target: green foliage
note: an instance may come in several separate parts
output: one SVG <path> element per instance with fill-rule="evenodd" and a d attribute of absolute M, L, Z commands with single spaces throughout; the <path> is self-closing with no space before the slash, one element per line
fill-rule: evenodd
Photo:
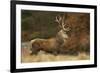
<path fill-rule="evenodd" d="M 48 38 L 55 35 L 56 32 L 57 34 L 58 28 L 58 23 L 55 22 L 55 17 L 60 14 L 63 14 L 59 12 L 52 12 L 48 11 L 50 12 L 46 11 L 36 11 L 26 10 L 22 10 L 21 15 L 22 15 L 21 22 L 21 30 L 22 32 L 26 31 L 28 32 L 24 32 L 28 34 L 27 35 L 27 37 L 26 36 L 25 37 L 23 33 L 22 36 L 23 34 L 22 39 L 22 41 L 26 40 L 26 39 L 28 37 L 29 39 L 30 36 L 30 39 L 39 38 Z M 28 41 L 28 38 L 27 40 Z"/>

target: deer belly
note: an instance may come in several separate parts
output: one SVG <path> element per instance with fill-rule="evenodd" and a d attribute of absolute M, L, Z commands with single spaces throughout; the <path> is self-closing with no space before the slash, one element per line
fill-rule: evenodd
<path fill-rule="evenodd" d="M 45 42 L 44 40 L 41 44 L 41 48 L 44 50 L 50 51 L 51 50 L 56 49 L 57 46 L 55 41 L 51 41 L 47 40 Z"/>

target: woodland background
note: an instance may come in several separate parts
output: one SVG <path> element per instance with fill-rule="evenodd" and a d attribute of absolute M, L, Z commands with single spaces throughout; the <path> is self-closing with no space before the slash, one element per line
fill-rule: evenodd
<path fill-rule="evenodd" d="M 72 30 L 73 34 L 84 32 L 86 32 L 88 35 L 90 31 L 90 18 L 88 13 L 74 13 L 68 12 L 70 13 L 66 12 L 67 13 L 63 12 L 58 12 L 42 11 L 36 11 L 22 10 L 22 14 L 20 15 L 22 15 L 21 20 L 22 18 L 21 23 L 22 37 L 22 41 L 28 41 L 35 38 L 47 38 L 54 37 L 60 29 L 58 24 L 55 20 L 55 17 L 59 15 L 63 16 L 64 13 L 66 17 L 65 20 L 67 20 L 66 24 L 68 24 L 66 25 L 72 28 L 71 32 Z"/>

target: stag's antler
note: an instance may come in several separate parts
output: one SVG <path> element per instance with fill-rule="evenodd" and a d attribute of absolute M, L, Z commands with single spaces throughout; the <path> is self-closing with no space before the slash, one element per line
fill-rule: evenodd
<path fill-rule="evenodd" d="M 56 20 L 55 21 L 59 24 L 60 28 L 61 26 L 62 17 L 60 16 L 56 16 Z"/>
<path fill-rule="evenodd" d="M 58 22 L 59 26 L 65 31 L 69 31 L 71 29 L 69 27 L 65 28 L 66 25 L 65 20 L 65 16 L 64 14 L 62 18 L 59 14 L 59 16 L 56 16 L 56 22 Z"/>

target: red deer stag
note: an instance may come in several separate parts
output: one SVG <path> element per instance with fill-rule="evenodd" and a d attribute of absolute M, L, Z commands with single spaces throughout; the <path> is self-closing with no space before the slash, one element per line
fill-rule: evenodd
<path fill-rule="evenodd" d="M 68 27 L 65 28 L 65 24 L 66 26 L 65 21 L 65 15 L 61 16 L 63 17 L 59 16 L 56 16 L 56 20 L 55 20 L 59 25 L 61 29 L 55 36 L 55 37 L 50 38 L 46 39 L 40 39 L 38 38 L 31 40 L 31 52 L 32 50 L 31 55 L 34 54 L 36 54 L 41 50 L 46 52 L 55 54 L 55 55 L 59 52 L 59 48 L 64 44 L 65 40 L 69 38 L 69 36 L 67 34 L 68 31 L 70 31 L 70 28 Z"/>

